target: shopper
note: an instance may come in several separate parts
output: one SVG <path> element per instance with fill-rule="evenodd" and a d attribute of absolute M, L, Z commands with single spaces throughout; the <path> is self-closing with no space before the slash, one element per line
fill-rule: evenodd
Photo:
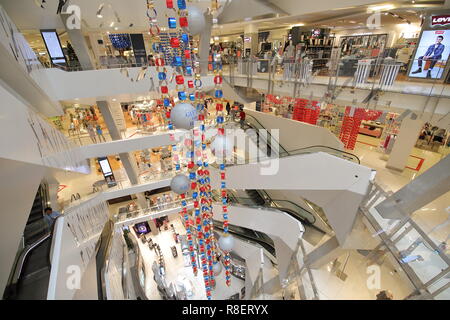
<path fill-rule="evenodd" d="M 238 108 L 236 104 L 235 107 L 234 105 L 231 111 L 231 121 L 235 121 L 237 109 Z"/>
<path fill-rule="evenodd" d="M 173 205 L 173 200 L 170 194 L 165 194 L 165 198 L 166 206 L 168 207 L 172 207 Z"/>
<path fill-rule="evenodd" d="M 242 107 L 241 106 L 240 113 L 240 125 L 242 129 L 244 129 L 244 125 L 246 117 L 246 113 L 244 111 Z"/>
<path fill-rule="evenodd" d="M 230 115 L 231 107 L 230 102 L 227 102 L 226 106 L 227 116 L 228 118 Z"/>
<path fill-rule="evenodd" d="M 86 128 L 91 139 L 93 143 L 97 143 L 96 139 L 96 135 L 93 125 L 91 123 L 87 123 L 87 127 Z"/>
<path fill-rule="evenodd" d="M 68 132 L 69 134 L 69 138 L 71 135 L 75 136 L 75 123 L 74 125 L 73 120 L 70 124 Z"/>
<path fill-rule="evenodd" d="M 384 291 L 380 291 L 376 296 L 377 299 L 375 300 L 393 300 L 393 293 L 388 290 L 382 290 Z"/>
<path fill-rule="evenodd" d="M 44 219 L 47 224 L 49 229 L 51 229 L 56 219 L 61 215 L 59 212 L 55 211 L 50 207 L 46 207 L 44 211 Z"/>
<path fill-rule="evenodd" d="M 105 143 L 106 141 L 106 140 L 103 134 L 103 132 L 101 127 L 98 123 L 96 126 L 96 130 L 99 140 L 99 142 L 101 142 L 102 138 Z"/>

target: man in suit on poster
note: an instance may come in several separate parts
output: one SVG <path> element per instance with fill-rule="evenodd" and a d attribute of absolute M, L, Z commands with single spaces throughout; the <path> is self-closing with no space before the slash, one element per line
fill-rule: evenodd
<path fill-rule="evenodd" d="M 436 40 L 435 44 L 429 46 L 424 56 L 419 57 L 418 62 L 418 64 L 419 68 L 415 71 L 411 73 L 413 74 L 422 73 L 422 66 L 423 60 L 431 60 L 431 63 L 427 73 L 427 78 L 431 78 L 431 72 L 437 62 L 441 59 L 442 59 L 442 53 L 443 53 L 445 49 L 445 45 L 441 44 L 444 38 L 442 35 L 439 35 Z"/>

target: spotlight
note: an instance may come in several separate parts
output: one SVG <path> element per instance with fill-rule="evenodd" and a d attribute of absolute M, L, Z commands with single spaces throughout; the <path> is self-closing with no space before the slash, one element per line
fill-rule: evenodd
<path fill-rule="evenodd" d="M 96 15 L 98 18 L 103 18 L 102 11 L 104 7 L 104 4 L 101 4 L 98 9 Z"/>

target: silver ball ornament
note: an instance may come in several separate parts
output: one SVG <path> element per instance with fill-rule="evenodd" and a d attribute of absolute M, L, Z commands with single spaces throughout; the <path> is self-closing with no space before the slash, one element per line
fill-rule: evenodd
<path fill-rule="evenodd" d="M 215 276 L 217 276 L 221 273 L 222 269 L 222 265 L 220 261 L 216 261 L 215 263 L 214 261 L 213 268 L 213 272 Z"/>
<path fill-rule="evenodd" d="M 211 144 L 211 149 L 213 154 L 217 157 L 221 157 L 225 158 L 226 157 L 231 156 L 232 153 L 234 148 L 234 141 L 230 138 L 224 135 L 217 135 L 214 140 Z"/>
<path fill-rule="evenodd" d="M 172 178 L 170 185 L 172 191 L 177 194 L 184 194 L 189 191 L 190 187 L 190 182 L 188 177 L 184 175 L 180 174 Z"/>
<path fill-rule="evenodd" d="M 220 249 L 226 252 L 231 252 L 234 246 L 234 238 L 232 235 L 226 234 L 222 236 L 221 236 L 219 240 L 219 245 Z"/>
<path fill-rule="evenodd" d="M 198 115 L 197 111 L 191 104 L 185 103 L 178 103 L 171 111 L 170 118 L 176 129 L 183 129 L 190 130 L 194 128 L 195 123 L 198 119 Z"/>

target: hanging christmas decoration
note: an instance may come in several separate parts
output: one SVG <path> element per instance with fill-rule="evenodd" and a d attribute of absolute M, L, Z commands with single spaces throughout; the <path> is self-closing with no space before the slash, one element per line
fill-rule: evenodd
<path fill-rule="evenodd" d="M 198 60 L 198 50 L 191 36 L 200 32 L 205 24 L 204 16 L 200 10 L 194 7 L 187 7 L 185 0 L 166 0 L 166 6 L 168 10 L 167 20 L 168 32 L 159 27 L 157 19 L 158 14 L 155 8 L 154 1 L 147 0 L 147 11 L 152 39 L 152 47 L 155 53 L 155 65 L 157 70 L 159 83 L 158 89 L 161 95 L 160 104 L 164 107 L 169 130 L 178 129 L 189 130 L 188 136 L 183 145 L 187 150 L 185 154 L 181 154 L 181 146 L 177 145 L 174 134 L 170 133 L 170 138 L 173 142 L 172 149 L 177 176 L 172 179 L 171 184 L 172 190 L 180 195 L 182 202 L 182 209 L 180 213 L 185 224 L 193 271 L 196 276 L 199 266 L 202 270 L 207 298 L 212 299 L 212 289 L 215 284 L 215 276 L 220 265 L 216 258 L 216 245 L 213 226 L 212 192 L 207 150 L 204 108 L 200 64 Z M 222 98 L 222 91 L 220 87 L 222 80 L 221 63 L 214 82 L 217 86 L 216 97 Z M 189 190 L 192 195 L 194 207 L 192 220 L 188 215 L 186 197 Z M 169 86 L 174 80 L 176 95 L 179 101 L 175 106 L 174 100 L 170 95 Z M 181 155 L 185 156 L 188 172 L 188 176 L 181 173 Z M 169 65 L 175 70 L 169 78 L 165 65 Z M 197 241 L 200 265 L 197 266 L 195 247 Z M 223 124 L 223 108 L 222 103 L 221 116 L 216 122 Z M 223 126 L 218 130 L 224 135 Z M 230 280 L 228 266 L 228 272 L 227 285 Z M 200 127 L 195 128 L 197 120 Z"/>

